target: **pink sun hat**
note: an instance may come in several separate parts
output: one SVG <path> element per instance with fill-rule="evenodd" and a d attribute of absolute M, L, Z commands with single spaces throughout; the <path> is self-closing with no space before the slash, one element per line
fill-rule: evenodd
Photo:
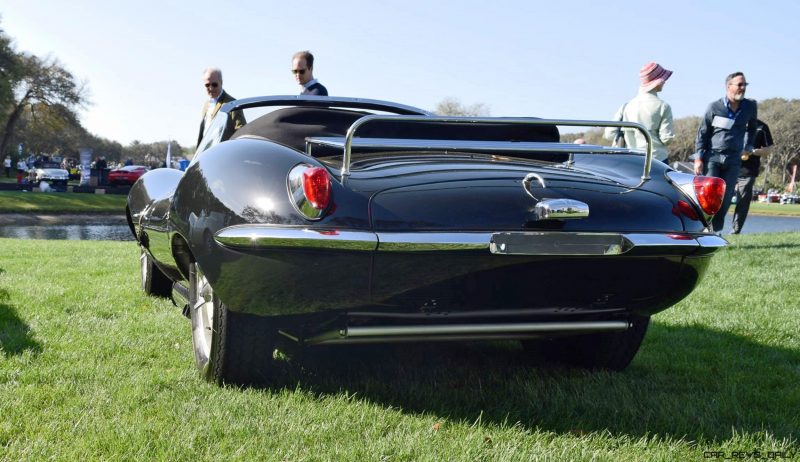
<path fill-rule="evenodd" d="M 667 70 L 655 62 L 651 62 L 642 67 L 639 72 L 641 85 L 640 88 L 643 91 L 649 91 L 668 80 L 672 74 L 672 71 Z"/>

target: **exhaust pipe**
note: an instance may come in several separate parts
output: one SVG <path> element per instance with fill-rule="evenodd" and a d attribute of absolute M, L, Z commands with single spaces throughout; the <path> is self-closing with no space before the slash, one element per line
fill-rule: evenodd
<path fill-rule="evenodd" d="M 579 334 L 599 332 L 613 332 L 627 330 L 630 326 L 629 321 L 597 321 L 595 322 L 541 322 L 519 323 L 477 324 L 387 326 L 365 326 L 349 327 L 325 332 L 304 341 L 304 343 L 311 345 L 329 344 L 382 343 L 420 341 L 502 340 L 533 338 L 551 334 Z"/>

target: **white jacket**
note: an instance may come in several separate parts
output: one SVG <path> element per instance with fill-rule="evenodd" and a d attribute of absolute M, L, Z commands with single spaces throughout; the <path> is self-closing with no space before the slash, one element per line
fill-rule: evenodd
<path fill-rule="evenodd" d="M 659 98 L 653 90 L 649 92 L 641 92 L 635 97 L 616 111 L 613 120 L 617 121 L 621 120 L 640 123 L 649 131 L 654 143 L 653 148 L 654 158 L 664 161 L 668 156 L 668 151 L 666 147 L 674 138 L 673 127 L 673 118 L 671 108 L 668 104 Z M 624 139 L 628 148 L 645 150 L 646 146 L 645 137 L 636 129 L 623 129 Z M 604 137 L 609 140 L 615 140 L 617 128 L 610 127 L 605 129 Z"/>

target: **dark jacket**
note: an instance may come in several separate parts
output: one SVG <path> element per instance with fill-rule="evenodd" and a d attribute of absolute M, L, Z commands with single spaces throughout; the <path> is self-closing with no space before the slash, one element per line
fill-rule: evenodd
<path fill-rule="evenodd" d="M 228 136 L 234 131 L 246 124 L 246 120 L 241 111 L 233 111 L 229 116 L 230 122 L 226 130 Z M 217 100 L 216 104 L 212 113 L 212 118 L 215 116 L 223 104 L 233 101 L 236 99 L 223 90 L 220 96 Z M 198 137 L 197 146 L 199 146 L 204 136 L 206 130 L 205 123 L 205 116 L 208 106 L 208 99 L 203 105 L 201 122 Z"/>
<path fill-rule="evenodd" d="M 326 88 L 321 83 L 317 82 L 302 91 L 300 95 L 311 95 L 324 96 L 328 96 L 328 92 Z"/>
<path fill-rule="evenodd" d="M 757 126 L 755 138 L 753 145 L 754 149 L 758 149 L 768 147 L 774 144 L 772 136 L 768 125 L 757 119 Z M 742 162 L 739 174 L 740 177 L 757 177 L 759 173 L 761 160 L 761 156 L 757 155 L 751 155 L 748 159 Z"/>

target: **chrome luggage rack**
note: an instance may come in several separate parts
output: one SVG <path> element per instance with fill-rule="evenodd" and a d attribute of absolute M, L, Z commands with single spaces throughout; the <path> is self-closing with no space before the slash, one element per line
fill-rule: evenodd
<path fill-rule="evenodd" d="M 390 138 L 366 138 L 356 137 L 357 130 L 367 124 L 376 121 L 386 121 L 400 123 L 431 122 L 442 123 L 488 125 L 546 125 L 584 127 L 610 127 L 635 129 L 643 134 L 647 142 L 643 172 L 638 187 L 650 178 L 653 145 L 650 133 L 640 124 L 632 122 L 581 120 L 521 118 L 499 117 L 495 118 L 449 117 L 408 115 L 367 115 L 355 121 L 350 127 L 344 137 L 306 137 L 306 151 L 310 156 L 314 145 L 337 148 L 343 151 L 341 174 L 343 180 L 349 175 L 353 149 L 387 149 L 506 153 L 530 152 L 565 153 L 570 155 L 569 165 L 571 165 L 573 154 L 599 153 L 604 154 L 629 153 L 641 153 L 641 151 L 624 148 L 594 145 L 584 145 L 571 143 L 514 141 L 487 141 L 463 139 L 455 140 Z"/>

